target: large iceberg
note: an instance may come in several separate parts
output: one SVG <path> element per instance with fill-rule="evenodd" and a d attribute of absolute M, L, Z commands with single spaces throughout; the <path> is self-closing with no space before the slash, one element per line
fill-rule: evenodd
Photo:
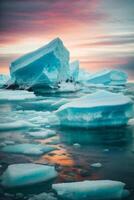
<path fill-rule="evenodd" d="M 57 176 L 57 172 L 55 170 L 53 166 L 42 165 L 38 164 L 27 163 L 23 164 L 17 164 L 9 165 L 5 172 L 2 174 L 1 179 L 1 184 L 5 187 L 12 187 L 21 186 L 38 183 L 39 182 L 47 181 L 56 177 Z"/>
<path fill-rule="evenodd" d="M 91 200 L 102 200 L 117 199 L 121 199 L 127 192 L 124 188 L 125 184 L 123 182 L 108 180 L 96 180 L 94 181 L 84 181 L 80 182 L 64 183 L 54 184 L 53 183 L 52 188 L 57 191 L 58 195 L 64 199 L 65 198 L 72 200 L 86 200 L 84 199 Z"/>
<path fill-rule="evenodd" d="M 88 79 L 86 79 L 86 83 L 91 84 L 97 84 L 112 85 L 125 85 L 127 81 L 127 77 L 128 78 L 125 72 L 124 72 L 117 70 L 104 70 L 99 72 L 98 72 L 91 75 L 90 75 Z"/>
<path fill-rule="evenodd" d="M 70 72 L 69 71 L 69 52 L 64 46 L 62 41 L 58 38 L 56 38 L 48 44 L 38 49 L 19 58 L 11 63 L 10 68 L 11 77 L 15 84 L 25 89 L 31 87 L 29 88 L 36 87 L 53 87 L 57 85 L 57 83 L 62 82 L 60 81 L 65 81 L 70 78 L 69 77 Z"/>
<path fill-rule="evenodd" d="M 72 81 L 78 81 L 79 69 L 79 61 L 75 60 L 77 61 L 75 61 L 71 63 L 70 64 L 70 77 Z"/>
<path fill-rule="evenodd" d="M 8 75 L 0 74 L 0 88 L 6 84 L 9 79 L 9 76 Z"/>
<path fill-rule="evenodd" d="M 128 120 L 133 116 L 133 110 L 132 103 L 128 96 L 124 96 L 123 94 L 118 94 L 106 91 L 101 90 L 91 94 L 89 94 L 65 104 L 58 109 L 55 113 L 58 117 L 60 121 L 61 125 L 65 126 L 82 127 L 91 127 L 110 126 L 116 126 L 123 125 L 127 124 Z"/>

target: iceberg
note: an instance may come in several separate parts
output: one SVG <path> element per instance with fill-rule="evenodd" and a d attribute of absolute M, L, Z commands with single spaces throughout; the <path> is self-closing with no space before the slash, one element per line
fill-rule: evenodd
<path fill-rule="evenodd" d="M 118 70 L 105 70 L 101 71 L 91 75 L 86 81 L 86 83 L 91 84 L 97 84 L 112 85 L 125 85 L 127 81 L 127 77 L 128 78 L 126 73 Z"/>
<path fill-rule="evenodd" d="M 53 40 L 48 44 L 40 48 L 21 57 L 11 63 L 10 67 L 11 79 L 13 80 L 14 84 L 24 89 L 38 87 L 55 87 L 58 83 L 62 81 L 66 81 L 69 77 L 69 52 L 64 46 L 62 41 L 58 38 L 57 38 Z"/>
<path fill-rule="evenodd" d="M 71 80 L 75 82 L 78 81 L 79 69 L 79 61 L 75 60 L 77 61 L 75 61 L 71 63 L 70 64 L 70 76 Z"/>
<path fill-rule="evenodd" d="M 133 106 L 131 101 L 129 97 L 125 96 L 122 94 L 114 93 L 103 90 L 100 90 L 96 92 L 91 94 L 85 95 L 82 97 L 65 104 L 58 109 L 58 110 L 54 112 L 59 119 L 62 126 L 82 127 L 86 127 L 93 128 L 107 126 L 118 126 L 127 124 L 128 120 L 133 117 Z"/>
<path fill-rule="evenodd" d="M 58 195 L 64 199 L 65 198 L 72 200 L 86 200 L 84 199 L 90 200 L 88 199 L 95 200 L 102 200 L 116 199 L 120 199 L 125 195 L 126 191 L 124 188 L 125 184 L 123 182 L 108 180 L 102 180 L 88 181 L 89 180 L 80 182 L 62 183 L 54 184 L 53 183 L 52 187 L 58 194 Z"/>
<path fill-rule="evenodd" d="M 20 144 L 10 145 L 6 146 L 1 149 L 4 152 L 19 154 L 32 155 L 41 155 L 45 153 L 47 153 L 51 151 L 56 150 L 57 148 L 46 145 L 38 144 L 22 143 L 24 144 Z"/>
<path fill-rule="evenodd" d="M 8 75 L 0 74 L 0 88 L 6 84 L 9 79 L 9 76 Z"/>
<path fill-rule="evenodd" d="M 15 187 L 28 185 L 37 183 L 45 181 L 47 181 L 56 177 L 57 176 L 57 172 L 56 172 L 54 167 L 52 166 L 43 165 L 39 164 L 26 163 L 24 164 L 13 164 L 8 166 L 8 167 L 2 175 L 1 178 L 1 184 L 5 187 Z"/>

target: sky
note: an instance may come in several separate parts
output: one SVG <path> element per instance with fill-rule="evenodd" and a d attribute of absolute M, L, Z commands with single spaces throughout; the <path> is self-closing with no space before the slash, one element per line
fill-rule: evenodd
<path fill-rule="evenodd" d="M 0 73 L 9 73 L 10 62 L 22 55 L 34 50 L 44 45 L 56 37 L 60 37 L 63 41 L 65 46 L 69 49 L 71 61 L 78 60 L 80 61 L 80 66 L 86 69 L 90 72 L 93 72 L 104 69 L 120 69 L 128 73 L 131 80 L 134 76 L 134 0 L 1 0 L 0 3 Z"/>

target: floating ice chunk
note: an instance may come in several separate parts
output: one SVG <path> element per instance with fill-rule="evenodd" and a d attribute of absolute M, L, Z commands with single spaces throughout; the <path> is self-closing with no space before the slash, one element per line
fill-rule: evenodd
<path fill-rule="evenodd" d="M 2 175 L 1 178 L 1 184 L 5 187 L 11 187 L 22 186 L 36 183 L 50 180 L 51 179 L 56 177 L 57 176 L 57 172 L 55 170 L 53 166 L 42 165 L 38 164 L 24 163 L 26 164 L 17 164 L 9 165 L 8 167 Z"/>
<path fill-rule="evenodd" d="M 71 63 L 70 64 L 70 75 L 72 80 L 74 81 L 78 81 L 79 69 L 79 61 L 75 61 Z"/>
<path fill-rule="evenodd" d="M 122 94 L 117 94 L 106 91 L 101 90 L 91 94 L 89 94 L 84 96 L 69 103 L 65 104 L 58 109 L 55 113 L 59 118 L 61 125 L 65 126 L 84 127 L 90 127 L 109 126 L 117 126 L 127 124 L 128 120 L 133 116 L 133 109 L 131 100 L 126 96 Z"/>
<path fill-rule="evenodd" d="M 34 127 L 38 127 L 38 126 L 32 123 L 28 122 L 24 120 L 20 120 L 16 121 L 10 122 L 5 123 L 7 122 L 1 123 L 0 124 L 0 131 L 8 131 L 22 129 L 30 128 Z"/>
<path fill-rule="evenodd" d="M 5 101 L 3 102 L 8 101 L 21 101 L 31 99 L 35 99 L 36 97 L 33 92 L 24 91 L 20 90 L 15 90 L 17 91 L 13 90 L 7 90 L 1 89 L 0 92 L 0 101 Z"/>
<path fill-rule="evenodd" d="M 88 80 L 86 82 L 90 84 L 97 84 L 112 85 L 125 85 L 127 81 L 127 74 L 124 72 L 116 70 L 104 70 L 99 72 L 98 72 L 90 76 Z"/>
<path fill-rule="evenodd" d="M 1 87 L 6 84 L 9 79 L 9 76 L 8 75 L 0 74 L 0 87 Z"/>
<path fill-rule="evenodd" d="M 23 56 L 12 62 L 10 68 L 11 76 L 14 81 L 14 83 L 24 88 L 37 86 L 54 86 L 59 82 L 64 81 L 69 78 L 69 54 L 68 50 L 64 47 L 63 42 L 58 38 L 56 38 L 48 44 L 34 51 Z"/>
<path fill-rule="evenodd" d="M 43 131 L 37 132 L 29 132 L 28 134 L 33 137 L 36 138 L 40 139 L 41 138 L 45 139 L 56 135 L 56 132 L 54 130 L 44 129 Z"/>
<path fill-rule="evenodd" d="M 100 163 L 94 163 L 90 165 L 91 167 L 98 168 L 102 167 L 102 164 Z"/>
<path fill-rule="evenodd" d="M 124 195 L 125 190 L 124 189 L 125 184 L 121 182 L 117 181 L 107 180 L 97 180 L 93 181 L 85 181 L 79 182 L 65 183 L 53 184 L 52 187 L 58 194 L 60 196 L 63 198 L 66 198 L 72 200 L 83 200 L 87 199 L 96 200 L 102 200 L 117 199 L 121 199 Z"/>
<path fill-rule="evenodd" d="M 23 144 L 9 145 L 2 148 L 1 150 L 4 152 L 19 154 L 32 155 L 41 155 L 45 153 L 47 153 L 56 149 L 57 148 L 46 145 L 38 144 L 33 144 L 25 143 Z"/>

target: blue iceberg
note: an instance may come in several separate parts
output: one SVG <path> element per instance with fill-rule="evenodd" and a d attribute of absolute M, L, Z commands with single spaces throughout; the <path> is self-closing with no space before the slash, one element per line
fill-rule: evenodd
<path fill-rule="evenodd" d="M 91 84 L 97 84 L 112 85 L 125 85 L 127 81 L 127 77 L 128 78 L 126 73 L 118 70 L 104 70 L 93 74 L 88 77 L 88 79 L 86 79 L 86 83 Z"/>
<path fill-rule="evenodd" d="M 15 85 L 25 89 L 35 87 L 54 87 L 56 86 L 58 82 L 65 81 L 69 78 L 69 52 L 64 46 L 62 41 L 58 38 L 56 38 L 48 44 L 38 49 L 19 58 L 11 63 L 10 68 L 11 77 Z"/>
<path fill-rule="evenodd" d="M 64 126 L 79 127 L 89 127 L 118 126 L 127 124 L 128 120 L 133 116 L 133 106 L 131 101 L 129 97 L 122 95 L 124 94 L 119 94 L 101 90 L 91 94 L 89 94 L 65 104 L 58 109 L 55 113 L 58 117 L 60 121 L 60 124 Z"/>
<path fill-rule="evenodd" d="M 1 184 L 5 187 L 15 187 L 27 185 L 33 184 L 45 181 L 47 181 L 56 177 L 57 176 L 57 172 L 55 170 L 53 166 L 42 165 L 38 164 L 27 163 L 23 164 L 17 164 L 9 165 L 8 167 L 2 175 L 1 178 Z"/>

